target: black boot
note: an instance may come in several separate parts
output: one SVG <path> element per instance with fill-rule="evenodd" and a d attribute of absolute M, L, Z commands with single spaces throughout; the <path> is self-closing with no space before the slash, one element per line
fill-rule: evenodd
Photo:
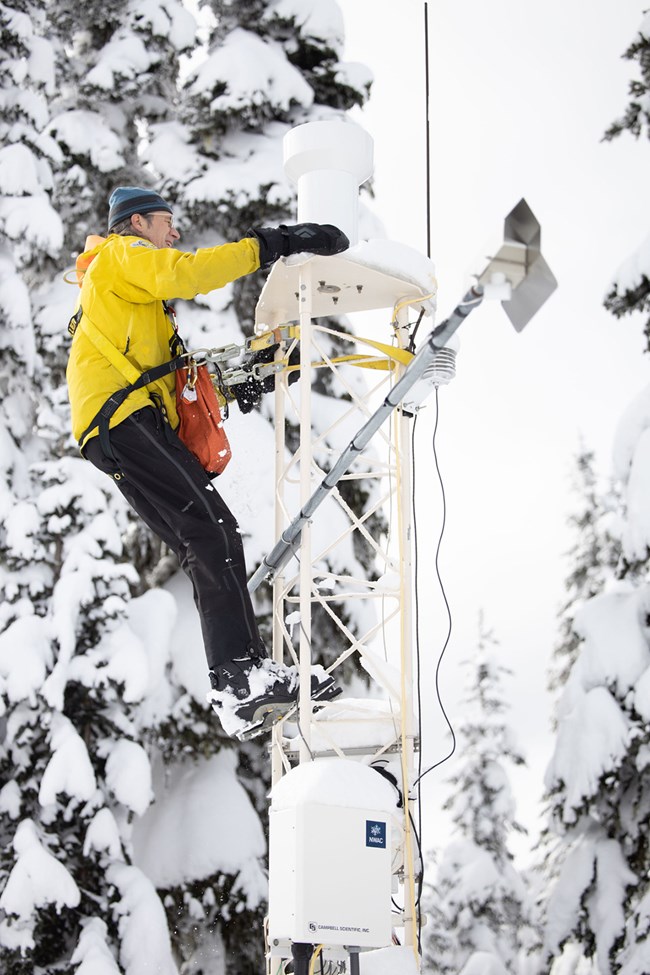
<path fill-rule="evenodd" d="M 227 734 L 242 738 L 252 737 L 271 728 L 274 723 L 288 716 L 297 706 L 299 683 L 297 667 L 277 663 L 257 653 L 237 658 L 210 671 L 210 680 L 213 688 L 208 697 Z M 330 700 L 340 692 L 329 675 L 319 665 L 311 677 L 311 697 L 318 700 Z"/>

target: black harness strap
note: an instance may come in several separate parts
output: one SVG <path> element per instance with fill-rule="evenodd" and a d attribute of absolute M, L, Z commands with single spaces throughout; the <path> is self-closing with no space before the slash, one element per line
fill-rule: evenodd
<path fill-rule="evenodd" d="M 108 398 L 86 429 L 81 435 L 78 442 L 81 449 L 88 435 L 97 427 L 98 431 L 100 444 L 105 455 L 111 460 L 116 461 L 110 445 L 109 430 L 110 420 L 114 414 L 132 392 L 144 387 L 173 372 L 187 365 L 185 356 L 179 356 L 141 374 L 137 381 L 118 390 Z"/>
<path fill-rule="evenodd" d="M 116 462 L 110 443 L 109 431 L 110 419 L 131 393 L 136 390 L 148 385 L 186 365 L 187 352 L 178 332 L 174 308 L 164 299 L 162 303 L 165 314 L 172 328 L 173 334 L 169 342 L 172 359 L 141 374 L 137 381 L 118 390 L 110 396 L 81 435 L 78 442 L 81 450 L 84 442 L 90 433 L 97 427 L 101 447 L 106 457 Z M 68 328 L 69 333 L 73 335 L 82 318 L 83 311 L 81 305 L 70 321 Z M 166 413 L 160 399 L 152 394 L 152 399 L 166 421 Z"/>

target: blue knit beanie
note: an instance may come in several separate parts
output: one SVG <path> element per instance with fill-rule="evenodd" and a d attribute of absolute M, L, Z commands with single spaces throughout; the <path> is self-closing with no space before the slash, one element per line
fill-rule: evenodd
<path fill-rule="evenodd" d="M 138 213 L 145 214 L 163 210 L 172 213 L 172 207 L 158 194 L 153 191 L 140 187 L 121 186 L 116 188 L 110 195 L 109 202 L 108 226 L 109 230 L 126 218 Z"/>

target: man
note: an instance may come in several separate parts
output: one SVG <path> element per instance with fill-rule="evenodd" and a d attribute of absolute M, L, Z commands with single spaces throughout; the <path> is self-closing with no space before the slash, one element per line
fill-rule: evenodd
<path fill-rule="evenodd" d="M 326 255 L 342 252 L 350 244 L 344 234 L 330 225 L 305 224 L 289 227 L 254 229 L 244 240 L 190 253 L 173 250 L 180 235 L 173 222 L 172 208 L 159 194 L 140 187 L 116 187 L 109 200 L 108 238 L 95 238 L 95 245 L 82 254 L 77 266 L 84 269 L 67 374 L 73 431 L 84 457 L 115 480 L 117 487 L 150 528 L 174 551 L 191 582 L 200 619 L 213 692 L 209 696 L 226 732 L 238 734 L 261 729 L 294 706 L 298 688 L 297 670 L 269 660 L 258 630 L 248 590 L 243 548 L 237 522 L 196 458 L 178 438 L 174 374 L 159 377 L 122 397 L 116 394 L 131 382 L 119 367 L 139 373 L 149 372 L 179 354 L 179 343 L 172 311 L 165 302 L 173 298 L 189 299 L 220 287 L 285 255 L 304 251 Z M 312 682 L 313 698 L 336 694 L 332 679 L 318 667 Z"/>

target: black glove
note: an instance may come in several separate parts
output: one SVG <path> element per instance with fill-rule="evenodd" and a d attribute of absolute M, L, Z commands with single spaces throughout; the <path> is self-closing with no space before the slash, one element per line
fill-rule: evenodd
<path fill-rule="evenodd" d="M 348 238 L 343 232 L 333 225 L 310 223 L 303 223 L 292 226 L 281 225 L 277 228 L 251 228 L 246 236 L 254 236 L 259 240 L 260 258 L 260 267 L 266 267 L 273 263 L 280 257 L 304 252 L 314 254 L 329 256 L 342 252 L 350 246 Z"/>
<path fill-rule="evenodd" d="M 260 380 L 252 374 L 244 382 L 233 385 L 230 389 L 235 398 L 242 413 L 249 413 L 259 402 L 263 393 L 272 392 L 275 388 L 275 373 Z M 250 371 L 255 364 L 272 362 L 278 345 L 274 344 L 267 348 L 251 354 L 247 358 L 241 367 L 246 371 Z M 300 360 L 300 351 L 297 345 L 289 356 L 289 365 L 298 365 Z M 288 374 L 288 385 L 295 383 L 300 377 L 300 370 L 294 370 Z"/>

